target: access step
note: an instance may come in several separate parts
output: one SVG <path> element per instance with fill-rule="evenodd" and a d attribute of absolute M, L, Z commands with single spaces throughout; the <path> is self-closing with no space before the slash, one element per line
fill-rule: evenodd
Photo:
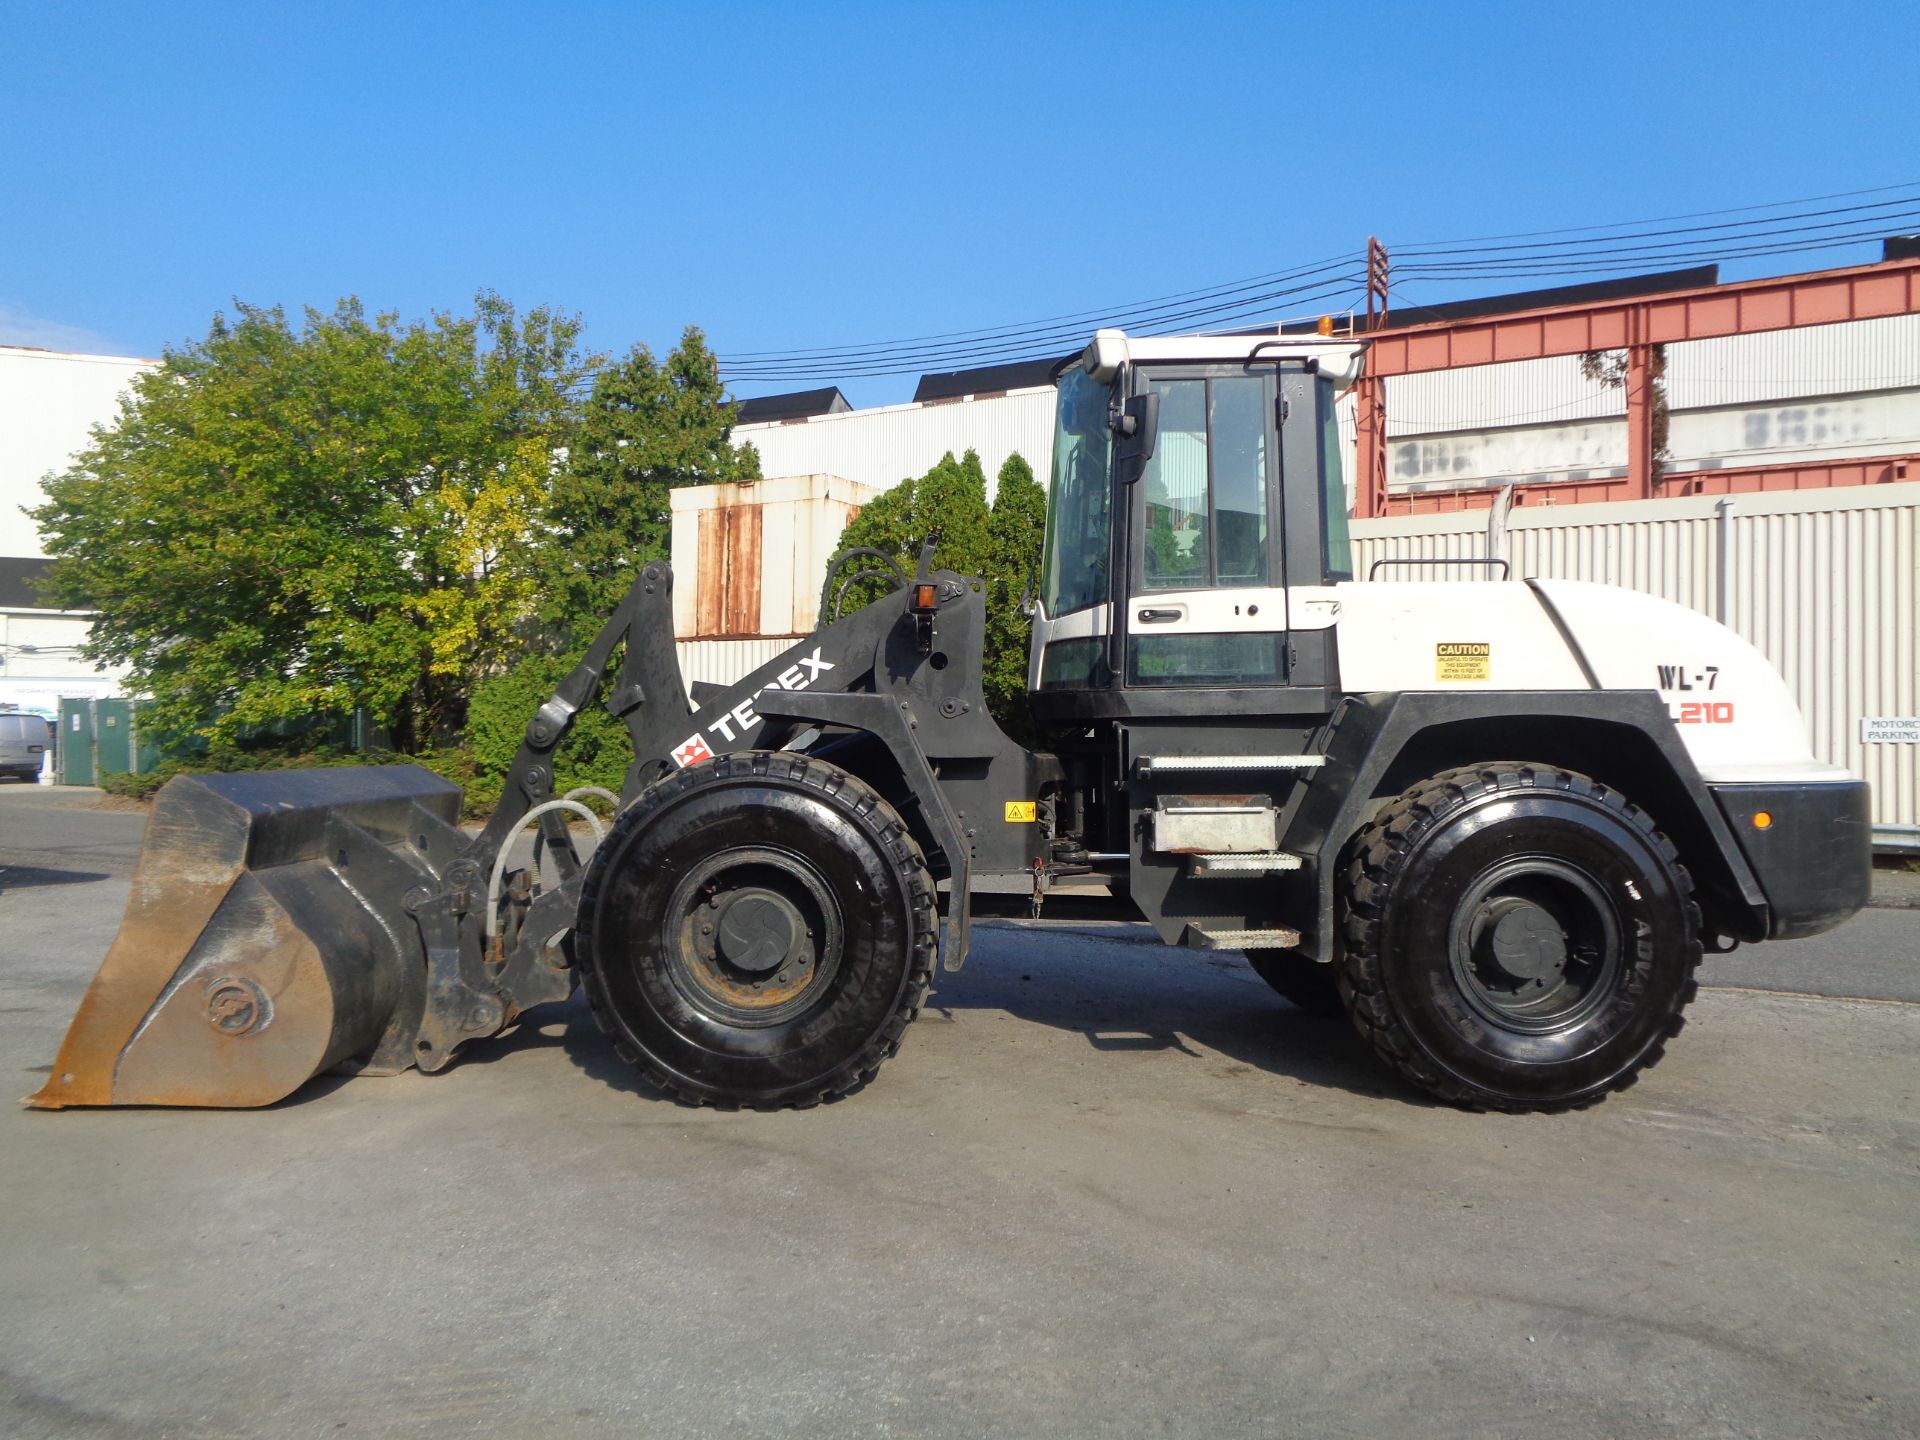
<path fill-rule="evenodd" d="M 1326 764 L 1326 756 L 1319 754 L 1295 754 L 1291 755 L 1216 755 L 1140 756 L 1138 763 L 1141 774 L 1202 771 L 1301 770 L 1319 768 Z"/>
<path fill-rule="evenodd" d="M 1195 878 L 1218 877 L 1244 877 L 1250 875 L 1300 870 L 1303 862 L 1300 856 L 1277 850 L 1262 851 L 1193 854 L 1189 861 L 1189 874 Z"/>
<path fill-rule="evenodd" d="M 1288 928 L 1247 929 L 1215 928 L 1205 924 L 1194 924 L 1189 926 L 1193 948 L 1212 950 L 1285 949 L 1298 948 L 1301 938 L 1299 931 Z"/>

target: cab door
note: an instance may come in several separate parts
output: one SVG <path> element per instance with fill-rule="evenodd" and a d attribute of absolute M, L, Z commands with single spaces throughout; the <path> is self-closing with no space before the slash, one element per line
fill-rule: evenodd
<path fill-rule="evenodd" d="M 1139 481 L 1130 486 L 1128 596 L 1124 611 L 1124 682 L 1128 687 L 1281 685 L 1288 683 L 1288 611 L 1281 526 L 1277 367 L 1233 365 L 1141 371 L 1134 390 L 1158 396 L 1157 440 Z"/>

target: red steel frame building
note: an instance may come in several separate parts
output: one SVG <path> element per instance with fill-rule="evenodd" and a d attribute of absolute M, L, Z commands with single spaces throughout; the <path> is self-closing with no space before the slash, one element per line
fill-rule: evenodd
<path fill-rule="evenodd" d="M 1659 473 L 1654 458 L 1652 352 L 1659 345 L 1890 316 L 1920 313 L 1920 258 L 1905 258 L 1854 267 L 1426 324 L 1396 326 L 1375 332 L 1356 392 L 1357 482 L 1353 514 L 1362 518 L 1487 508 L 1500 486 L 1390 496 L 1387 484 L 1386 379 L 1446 369 L 1613 350 L 1626 350 L 1627 475 L 1614 479 L 1520 484 L 1514 487 L 1514 504 L 1559 504 L 1859 485 L 1920 478 L 1920 454 L 1683 473 Z"/>

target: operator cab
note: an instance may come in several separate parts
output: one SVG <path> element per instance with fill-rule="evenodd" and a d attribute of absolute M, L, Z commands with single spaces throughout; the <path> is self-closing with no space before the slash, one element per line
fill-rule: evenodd
<path fill-rule="evenodd" d="M 1036 719 L 1055 724 L 1115 717 L 1319 708 L 1337 683 L 1326 586 L 1351 578 L 1346 494 L 1334 403 L 1359 374 L 1362 347 L 1352 342 L 1270 336 L 1136 338 L 1105 329 L 1058 380 L 1057 418 L 1040 602 L 1033 629 L 1029 682 Z"/>

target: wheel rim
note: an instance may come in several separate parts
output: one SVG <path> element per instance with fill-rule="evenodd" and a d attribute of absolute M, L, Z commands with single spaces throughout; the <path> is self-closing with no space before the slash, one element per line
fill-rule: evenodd
<path fill-rule="evenodd" d="M 1480 874 L 1453 909 L 1448 939 L 1451 970 L 1462 997 L 1480 1018 L 1505 1030 L 1528 1034 L 1544 1034 L 1572 1029 L 1600 1009 L 1619 982 L 1625 968 L 1622 922 L 1601 881 L 1579 866 L 1546 856 L 1511 859 Z"/>
<path fill-rule="evenodd" d="M 702 1014 L 735 1026 L 760 1027 L 781 1024 L 808 1009 L 825 993 L 841 963 L 844 928 L 829 885 L 811 863 L 799 855 L 774 849 L 744 848 L 721 851 L 699 863 L 676 886 L 669 903 L 664 948 L 668 976 L 687 1004 Z"/>

